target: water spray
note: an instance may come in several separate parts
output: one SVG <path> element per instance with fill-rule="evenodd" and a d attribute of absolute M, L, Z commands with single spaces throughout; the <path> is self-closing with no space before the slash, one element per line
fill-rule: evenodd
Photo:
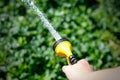
<path fill-rule="evenodd" d="M 26 3 L 30 6 L 30 8 L 34 10 L 40 18 L 40 19 L 43 23 L 44 25 L 49 31 L 55 39 L 56 41 L 53 46 L 53 48 L 56 54 L 60 56 L 61 57 L 66 57 L 68 64 L 71 65 L 75 64 L 77 61 L 75 57 L 73 55 L 71 49 L 72 51 L 72 46 L 69 40 L 65 38 L 62 38 L 59 34 L 52 26 L 48 20 L 46 19 L 42 13 L 37 7 L 34 3 L 33 1 L 29 0 L 21 0 Z"/>

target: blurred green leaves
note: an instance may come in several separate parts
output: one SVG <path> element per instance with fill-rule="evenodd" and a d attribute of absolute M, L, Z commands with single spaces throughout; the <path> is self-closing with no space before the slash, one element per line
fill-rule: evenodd
<path fill-rule="evenodd" d="M 120 65 L 120 27 L 119 10 L 118 6 L 120 5 L 120 1 L 110 0 L 71 0 L 67 1 L 63 0 L 60 1 L 56 0 L 34 0 L 35 4 L 39 7 L 39 9 L 43 11 L 56 30 L 60 33 L 62 37 L 68 38 L 71 42 L 73 46 L 73 53 L 77 58 L 78 60 L 82 58 L 86 59 L 94 66 L 95 70 L 112 67 Z M 42 24 L 37 15 L 26 5 L 19 0 L 1 0 L 0 3 L 0 76 L 1 74 L 0 79 L 15 80 L 29 80 L 27 79 L 34 80 L 66 80 L 66 78 L 64 74 L 61 70 L 62 66 L 66 64 L 67 64 L 66 59 L 65 58 L 61 58 L 59 57 L 53 52 L 52 47 L 55 41 L 51 35 L 48 31 Z"/>

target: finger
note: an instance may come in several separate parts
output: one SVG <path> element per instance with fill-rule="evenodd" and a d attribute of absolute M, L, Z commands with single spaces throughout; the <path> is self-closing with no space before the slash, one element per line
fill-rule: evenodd
<path fill-rule="evenodd" d="M 78 61 L 78 64 L 82 65 L 81 64 L 85 66 L 89 66 L 89 64 L 87 60 L 83 59 L 82 59 Z"/>
<path fill-rule="evenodd" d="M 94 71 L 94 67 L 91 65 L 90 64 L 91 71 Z"/>
<path fill-rule="evenodd" d="M 73 72 L 71 68 L 71 66 L 63 66 L 62 69 L 63 73 L 64 72 L 68 79 L 72 76 L 71 75 Z M 71 72 L 72 72 L 72 73 L 71 74 Z"/>
<path fill-rule="evenodd" d="M 62 69 L 63 72 L 65 73 L 67 71 L 68 67 L 67 66 L 63 66 Z"/>
<path fill-rule="evenodd" d="M 83 71 L 92 72 L 93 71 L 90 65 L 87 60 L 83 59 L 82 58 L 79 62 L 78 60 L 78 66 L 82 68 L 81 69 L 85 70 Z"/>

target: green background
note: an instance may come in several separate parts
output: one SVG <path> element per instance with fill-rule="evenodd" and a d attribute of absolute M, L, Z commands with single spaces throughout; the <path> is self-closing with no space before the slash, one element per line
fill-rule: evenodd
<path fill-rule="evenodd" d="M 93 65 L 95 70 L 97 70 L 114 67 L 120 65 L 120 7 L 120 0 L 34 0 L 34 1 L 37 6 L 44 14 L 48 19 L 56 30 L 60 33 L 61 36 L 66 38 L 69 39 L 72 44 L 73 49 L 72 50 L 73 54 L 75 55 L 78 60 L 84 58 L 89 61 L 91 65 Z M 32 10 L 26 4 L 19 0 L 0 0 L 0 80 L 65 80 L 67 79 L 61 69 L 63 65 L 67 65 L 66 59 L 58 56 L 54 53 L 53 48 L 52 48 L 55 41 L 54 39 L 45 27 L 44 27 L 36 13 Z"/>

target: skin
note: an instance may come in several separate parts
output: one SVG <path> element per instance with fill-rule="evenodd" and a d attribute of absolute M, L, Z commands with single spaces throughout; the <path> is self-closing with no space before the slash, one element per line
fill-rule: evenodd
<path fill-rule="evenodd" d="M 76 63 L 77 64 L 71 65 L 65 66 L 64 65 L 62 69 L 65 74 L 69 80 L 119 80 L 120 78 L 120 67 L 109 69 L 102 70 L 98 71 L 93 71 L 93 70 L 89 63 L 84 59 L 80 60 Z"/>

